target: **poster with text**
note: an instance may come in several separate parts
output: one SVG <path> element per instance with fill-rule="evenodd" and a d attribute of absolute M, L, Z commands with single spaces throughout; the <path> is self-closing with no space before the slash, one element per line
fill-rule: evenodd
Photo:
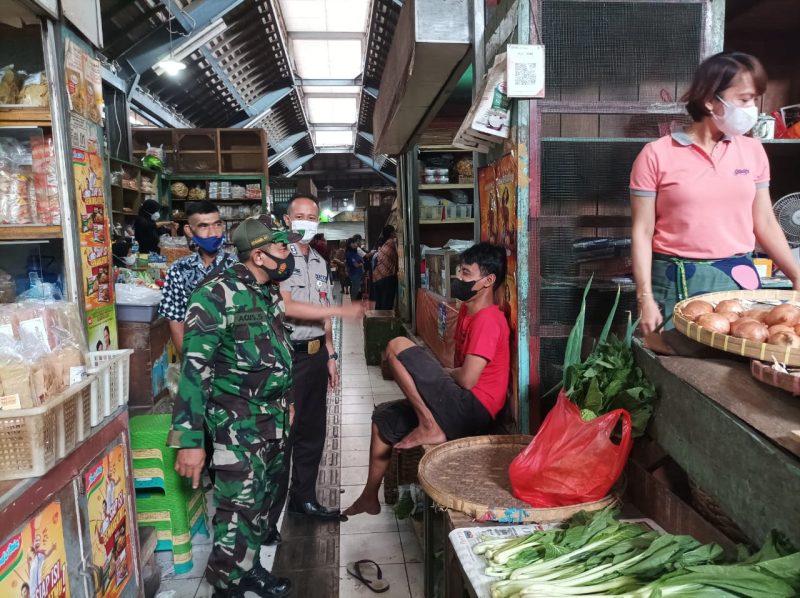
<path fill-rule="evenodd" d="M 516 158 L 513 153 L 501 157 L 492 164 L 479 169 L 479 200 L 481 216 L 481 241 L 487 241 L 504 247 L 506 251 L 507 276 L 503 285 L 498 292 L 498 300 L 500 308 L 507 316 L 511 332 L 511 371 L 510 390 L 512 413 L 517 421 L 518 373 L 518 364 L 517 323 L 518 319 L 517 280 L 517 189 Z"/>
<path fill-rule="evenodd" d="M 110 218 L 106 193 L 105 165 L 98 142 L 99 128 L 92 122 L 73 113 L 70 118 L 73 171 L 76 199 L 76 208 L 81 260 L 80 268 L 90 340 L 94 332 L 91 328 L 98 319 L 102 319 L 104 327 L 109 327 L 110 343 L 106 342 L 105 336 L 94 340 L 89 350 L 96 350 L 98 342 L 102 340 L 103 350 L 116 349 L 116 325 L 114 307 L 114 295 L 110 232 Z M 98 308 L 104 308 L 100 314 L 94 314 Z"/>
<path fill-rule="evenodd" d="M 53 502 L 28 521 L 19 533 L 6 540 L 0 547 L 0 595 L 4 598 L 69 598 L 70 594 L 67 573 L 67 566 L 61 509 L 59 502 Z"/>
<path fill-rule="evenodd" d="M 84 481 L 86 490 L 92 551 L 92 562 L 99 568 L 101 581 L 96 596 L 104 598 L 115 598 L 121 594 L 130 577 L 132 564 L 130 537 L 129 532 L 131 522 L 128 516 L 124 448 L 119 445 L 86 472 Z"/>

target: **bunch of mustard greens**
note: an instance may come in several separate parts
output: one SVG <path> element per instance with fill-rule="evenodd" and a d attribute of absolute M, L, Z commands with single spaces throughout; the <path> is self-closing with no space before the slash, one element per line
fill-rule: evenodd
<path fill-rule="evenodd" d="M 579 314 L 568 338 L 564 361 L 562 382 L 555 388 L 563 388 L 569 399 L 581 409 L 582 418 L 587 421 L 605 413 L 621 408 L 630 412 L 634 437 L 642 435 L 653 412 L 653 402 L 656 396 L 655 389 L 635 363 L 632 348 L 632 335 L 639 321 L 633 322 L 629 312 L 625 337 L 621 340 L 610 332 L 620 299 L 619 288 L 611 311 L 592 351 L 585 360 L 581 360 L 586 309 L 586 299 L 592 284 L 591 278 L 585 288 Z"/>
<path fill-rule="evenodd" d="M 487 575 L 498 578 L 491 588 L 491 598 L 545 597 L 549 598 L 614 596 L 628 598 L 660 598 L 671 596 L 686 598 L 788 598 L 800 595 L 800 555 L 776 532 L 771 533 L 762 549 L 752 556 L 743 548 L 735 561 L 727 560 L 719 546 L 702 544 L 689 536 L 679 536 L 649 531 L 637 524 L 618 521 L 616 510 L 607 509 L 594 514 L 578 513 L 565 528 L 539 532 L 513 539 L 485 535 L 473 550 L 488 560 Z"/>

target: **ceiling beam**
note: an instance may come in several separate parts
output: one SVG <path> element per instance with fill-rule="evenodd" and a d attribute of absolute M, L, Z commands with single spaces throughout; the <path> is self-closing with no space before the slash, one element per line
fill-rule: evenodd
<path fill-rule="evenodd" d="M 312 159 L 316 155 L 313 153 L 303 156 L 302 156 L 290 164 L 286 166 L 288 173 L 291 173 L 297 169 L 301 167 L 307 162 Z"/>
<path fill-rule="evenodd" d="M 272 108 L 279 102 L 291 94 L 293 88 L 288 87 L 268 92 L 255 102 L 246 107 L 249 118 L 233 125 L 233 128 L 245 128 L 253 125 L 271 112 Z"/>
<path fill-rule="evenodd" d="M 320 31 L 296 31 L 294 32 L 289 32 L 288 35 L 290 39 L 306 40 L 358 40 L 363 41 L 365 37 L 364 32 L 342 32 Z"/>
<path fill-rule="evenodd" d="M 393 176 L 386 173 L 382 171 L 373 158 L 370 158 L 361 154 L 354 153 L 355 157 L 360 161 L 376 172 L 379 175 L 391 183 L 396 186 L 397 184 L 397 179 Z"/>
<path fill-rule="evenodd" d="M 302 86 L 360 86 L 362 82 L 361 76 L 353 79 L 305 79 L 297 78 L 295 81 L 295 85 Z"/>

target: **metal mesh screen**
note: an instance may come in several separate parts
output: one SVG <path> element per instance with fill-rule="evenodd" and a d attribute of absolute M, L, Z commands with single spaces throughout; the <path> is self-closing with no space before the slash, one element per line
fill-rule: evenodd
<path fill-rule="evenodd" d="M 579 88 L 613 86 L 615 95 L 611 99 L 600 92 L 596 99 L 600 101 L 609 99 L 639 101 L 641 82 L 671 83 L 672 95 L 689 81 L 700 59 L 703 22 L 703 3 L 651 2 L 601 2 L 542 0 L 543 39 L 546 50 L 546 77 L 549 99 L 562 91 Z"/>
<path fill-rule="evenodd" d="M 545 333 L 551 333 L 555 336 L 568 333 L 578 316 L 585 283 L 574 284 L 544 281 L 540 290 L 540 330 Z M 593 327 L 598 327 L 605 323 L 607 317 L 611 310 L 617 290 L 617 285 L 594 281 L 587 299 L 586 321 L 587 333 L 594 332 Z M 617 331 L 623 330 L 627 319 L 627 310 L 636 313 L 636 302 L 632 287 L 624 287 L 624 291 L 621 295 L 614 322 Z M 562 328 L 548 330 L 549 327 L 564 327 Z"/>
<path fill-rule="evenodd" d="M 625 215 L 629 213 L 629 182 L 630 170 L 634 160 L 644 145 L 645 141 L 582 140 L 578 141 L 553 139 L 541 141 L 541 215 Z"/>

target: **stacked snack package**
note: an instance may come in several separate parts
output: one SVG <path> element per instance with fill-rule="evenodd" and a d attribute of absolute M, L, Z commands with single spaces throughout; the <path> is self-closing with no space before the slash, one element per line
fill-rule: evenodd
<path fill-rule="evenodd" d="M 72 384 L 83 378 L 85 371 L 86 342 L 76 304 L 57 301 L 24 301 L 0 306 L 0 409 L 4 410 L 36 407 L 45 404 Z"/>
<path fill-rule="evenodd" d="M 61 221 L 55 160 L 55 156 L 52 137 L 48 135 L 43 137 L 31 137 L 33 173 L 33 179 L 35 190 L 37 222 L 46 225 L 60 225 Z"/>
<path fill-rule="evenodd" d="M 36 222 L 35 205 L 35 196 L 31 196 L 32 189 L 30 172 L 31 158 L 30 151 L 18 141 L 12 138 L 0 138 L 0 224 L 31 224 Z"/>

